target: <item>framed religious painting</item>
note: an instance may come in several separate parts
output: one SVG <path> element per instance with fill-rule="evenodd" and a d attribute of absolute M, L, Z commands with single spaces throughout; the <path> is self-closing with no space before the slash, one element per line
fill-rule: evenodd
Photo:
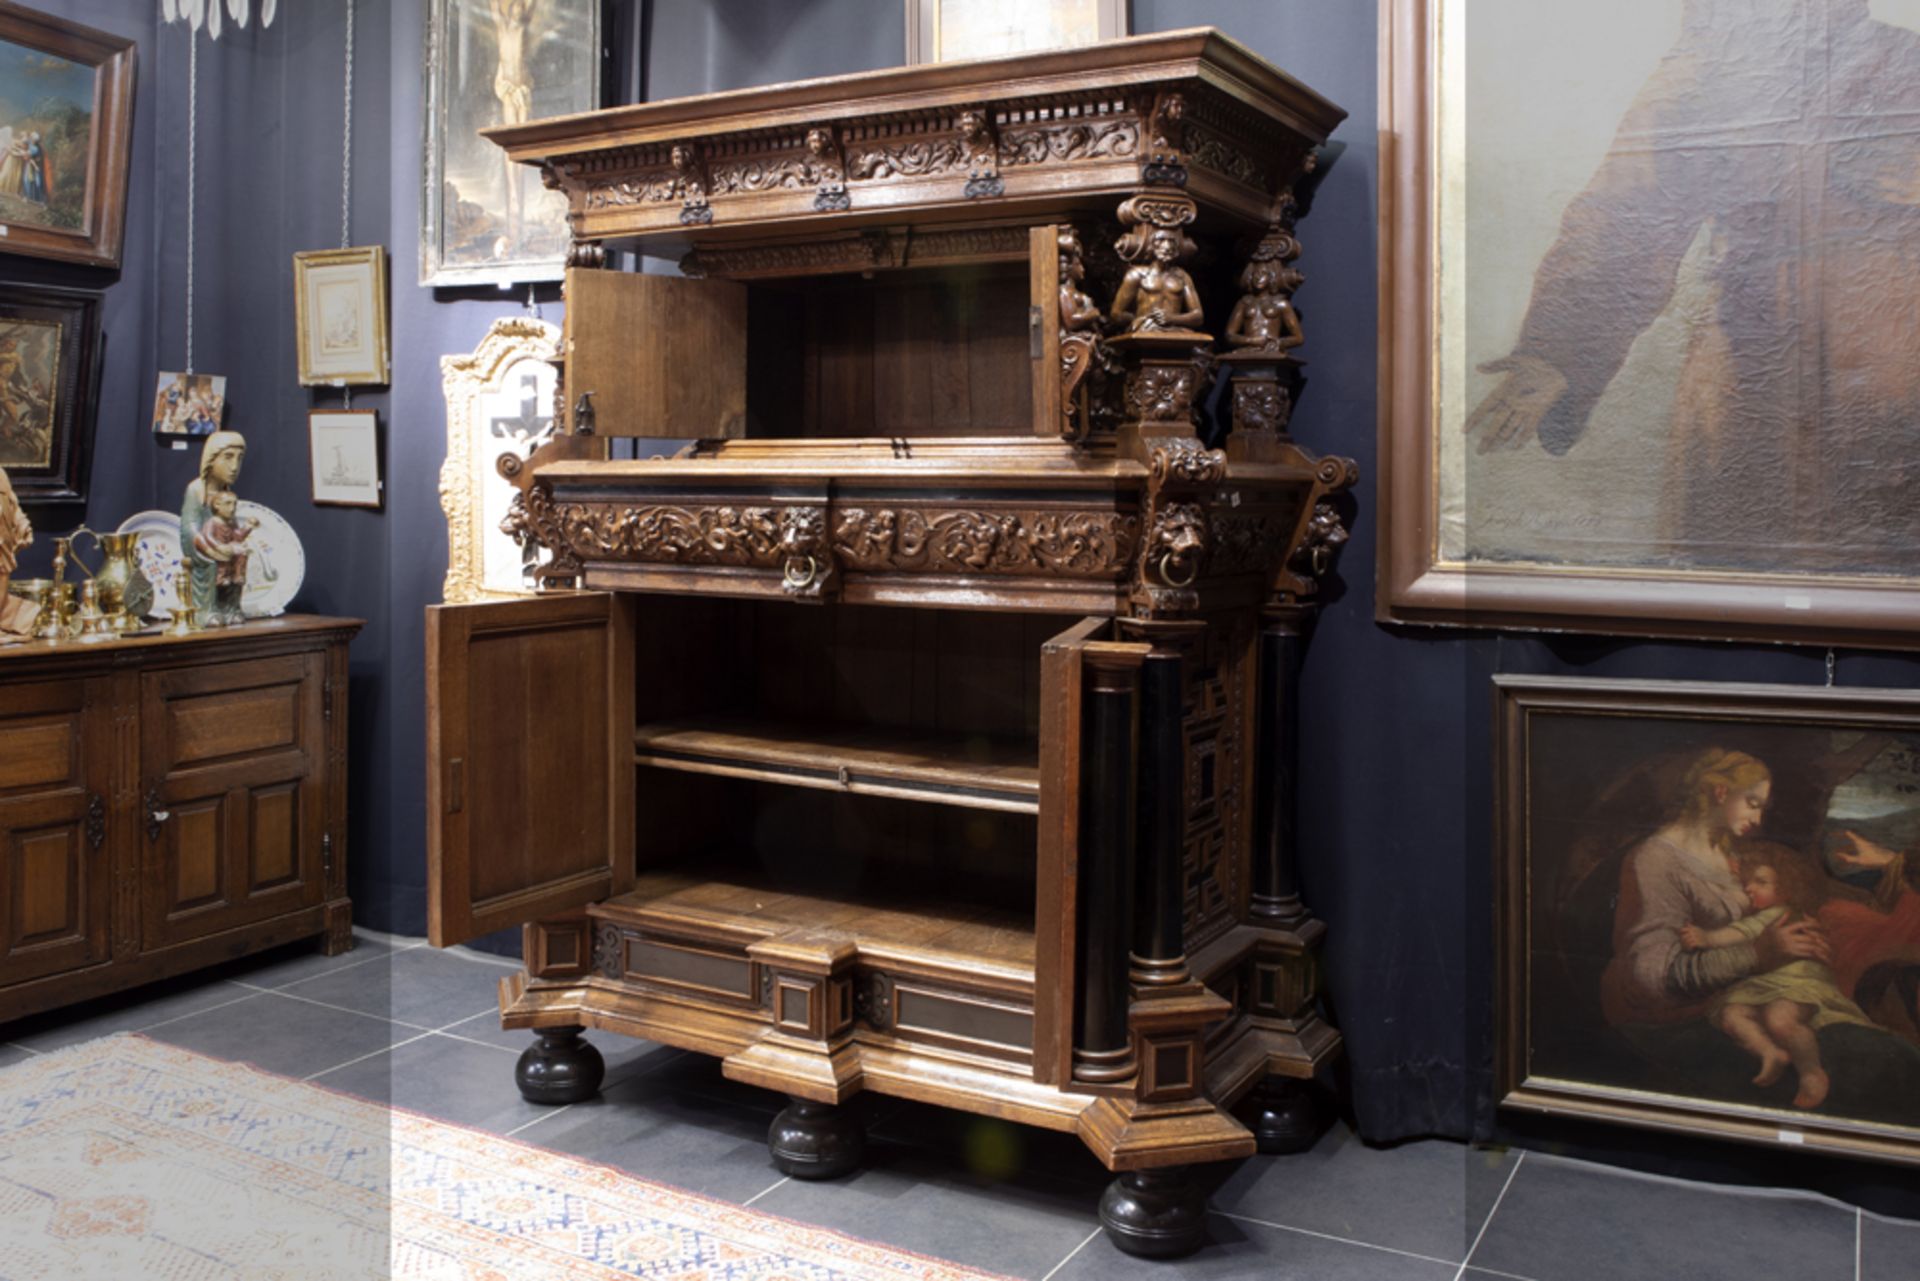
<path fill-rule="evenodd" d="M 1496 677 L 1497 1095 L 1506 1107 L 1920 1163 L 1920 691 Z"/>
<path fill-rule="evenodd" d="M 1084 45 L 1130 34 L 1126 0 L 906 0 L 907 63 L 914 64 L 997 56 Z"/>
<path fill-rule="evenodd" d="M 501 149 L 479 134 L 487 128 L 591 110 L 601 106 L 600 0 L 428 0 L 426 129 L 420 284 L 444 286 L 559 280 L 569 245 L 565 195 L 546 187 L 537 168 L 510 163 Z"/>
<path fill-rule="evenodd" d="M 135 64 L 134 42 L 4 0 L 0 0 L 0 252 L 112 267 L 119 267 L 124 233 Z"/>
<path fill-rule="evenodd" d="M 1844 0 L 1753 7 L 1710 0 L 1634 0 L 1604 8 L 1560 0 L 1382 0 L 1382 388 L 1379 616 L 1385 621 L 1912 647 L 1920 642 L 1920 461 L 1911 436 L 1920 411 L 1920 164 L 1920 7 Z"/>
<path fill-rule="evenodd" d="M 297 346 L 299 381 L 304 385 L 382 385 L 390 380 L 386 268 L 386 251 L 381 245 L 295 253 L 294 260 Z"/>
<path fill-rule="evenodd" d="M 21 501 L 28 505 L 86 501 L 98 404 L 102 294 L 98 292 L 0 282 L 0 459 Z"/>
<path fill-rule="evenodd" d="M 451 604 L 532 594 L 531 571 L 538 565 L 502 527 L 519 490 L 500 472 L 500 457 L 510 454 L 522 460 L 554 433 L 553 407 L 560 328 L 529 316 L 498 318 L 472 353 L 441 357 L 442 384 L 447 406 L 447 448 L 440 481 L 441 503 L 448 522 L 449 561 L 444 584 L 444 601 Z"/>

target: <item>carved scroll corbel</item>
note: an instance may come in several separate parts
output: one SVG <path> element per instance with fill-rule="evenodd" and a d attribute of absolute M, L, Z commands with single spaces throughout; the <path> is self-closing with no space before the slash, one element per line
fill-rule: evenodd
<path fill-rule="evenodd" d="M 671 150 L 671 163 L 676 176 L 676 188 L 683 201 L 678 221 L 684 225 L 705 225 L 712 223 L 713 215 L 708 199 L 709 184 L 706 166 L 696 147 L 690 144 L 676 144 Z"/>
<path fill-rule="evenodd" d="M 999 174 L 998 142 L 988 112 L 983 109 L 969 109 L 961 113 L 956 124 L 956 131 L 967 159 L 969 176 L 962 193 L 968 198 L 996 197 L 1004 194 L 1004 184 Z"/>
<path fill-rule="evenodd" d="M 843 211 L 851 208 L 842 149 L 835 129 L 823 126 L 810 129 L 806 137 L 808 155 L 807 170 L 817 186 L 813 206 L 818 211 Z"/>
<path fill-rule="evenodd" d="M 532 572 L 540 586 L 570 586 L 578 581 L 583 569 L 568 543 L 549 488 L 537 479 L 515 495 L 500 525 L 500 530 L 530 554 L 543 547 L 553 555 L 550 561 L 535 568 Z M 515 480 L 524 466 L 515 455 L 503 455 L 500 460 L 501 474 Z"/>
<path fill-rule="evenodd" d="M 1349 539 L 1344 516 L 1332 499 L 1359 482 L 1359 465 L 1349 458 L 1331 456 L 1319 460 L 1310 505 L 1294 534 L 1292 546 L 1275 575 L 1272 600 L 1277 604 L 1299 604 L 1318 594 L 1321 580 L 1330 572 L 1340 547 Z"/>
<path fill-rule="evenodd" d="M 1146 185 L 1184 187 L 1188 179 L 1185 159 L 1185 99 L 1179 92 L 1166 91 L 1156 95 L 1149 113 L 1148 124 L 1149 145 L 1142 161 L 1142 180 Z"/>

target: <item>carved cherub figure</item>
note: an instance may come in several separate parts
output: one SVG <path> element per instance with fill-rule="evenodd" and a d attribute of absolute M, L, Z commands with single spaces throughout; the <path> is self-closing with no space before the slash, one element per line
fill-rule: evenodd
<path fill-rule="evenodd" d="M 1203 320 L 1202 305 L 1190 275 L 1176 264 L 1185 246 L 1180 232 L 1162 227 L 1153 229 L 1146 239 L 1147 261 L 1128 269 L 1117 292 L 1110 315 L 1113 321 L 1123 325 L 1126 331 L 1195 332 Z"/>
<path fill-rule="evenodd" d="M 1229 343 L 1236 347 L 1276 352 L 1290 350 L 1304 342 L 1303 330 L 1290 298 L 1305 277 L 1299 271 L 1277 260 L 1251 261 L 1242 274 L 1240 284 L 1244 292 L 1230 316 L 1226 333 Z"/>

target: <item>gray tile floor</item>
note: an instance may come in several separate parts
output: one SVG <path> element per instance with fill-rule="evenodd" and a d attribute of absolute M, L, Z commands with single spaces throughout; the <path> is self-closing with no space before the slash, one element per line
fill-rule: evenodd
<path fill-rule="evenodd" d="M 495 988 L 511 967 L 500 959 L 361 932 L 355 951 L 328 959 L 300 947 L 0 1028 L 0 1065 L 122 1029 L 594 1160 L 658 1181 L 998 1273 L 1041 1281 L 1126 1281 L 1131 1278 L 1351 1281 L 1604 1281 L 1658 1275 L 1701 1281 L 1787 1277 L 1802 1281 L 1920 1281 L 1920 1224 L 1886 1220 L 1810 1194 L 1729 1189 L 1646 1177 L 1552 1156 L 1430 1142 L 1372 1149 L 1338 1126 L 1303 1156 L 1255 1159 L 1210 1171 L 1209 1247 L 1171 1268 L 1120 1255 L 1097 1231 L 1094 1208 L 1108 1177 L 1076 1139 L 900 1101 L 863 1096 L 870 1156 L 858 1173 L 829 1184 L 785 1180 L 769 1165 L 764 1138 L 779 1096 L 727 1081 L 709 1058 L 606 1035 L 593 1038 L 609 1062 L 602 1097 L 586 1104 L 543 1109 L 520 1099 L 511 1072 L 528 1034 L 497 1028 Z"/>

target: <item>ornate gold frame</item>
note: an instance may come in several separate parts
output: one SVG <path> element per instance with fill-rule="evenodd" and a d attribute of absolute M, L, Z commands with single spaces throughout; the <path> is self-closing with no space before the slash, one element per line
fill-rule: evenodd
<path fill-rule="evenodd" d="M 941 6 L 950 0 L 906 0 L 906 61 L 910 66 L 945 60 L 937 48 Z M 1124 37 L 1130 34 L 1127 0 L 1097 0 L 1097 41 Z M 976 55 L 959 54 L 953 56 L 963 58 Z"/>
<path fill-rule="evenodd" d="M 303 385 L 386 385 L 390 380 L 390 347 L 385 247 L 377 245 L 297 253 L 293 255 L 296 314 L 298 381 Z M 313 373 L 310 346 L 312 317 L 308 314 L 306 276 L 312 269 L 328 267 L 363 267 L 373 326 L 374 360 L 369 368 L 326 375 Z"/>
<path fill-rule="evenodd" d="M 441 365 L 443 392 L 447 405 L 447 455 L 441 472 L 440 501 L 448 523 L 448 566 L 443 591 L 445 603 L 465 603 L 533 594 L 530 587 L 526 592 L 505 592 L 485 587 L 481 550 L 486 532 L 479 526 L 484 517 L 483 487 L 495 472 L 495 456 L 484 452 L 478 435 L 484 429 L 476 412 L 480 396 L 499 389 L 503 371 L 525 359 L 554 360 L 558 354 L 560 327 L 525 315 L 497 319 L 472 353 L 442 356 Z"/>

